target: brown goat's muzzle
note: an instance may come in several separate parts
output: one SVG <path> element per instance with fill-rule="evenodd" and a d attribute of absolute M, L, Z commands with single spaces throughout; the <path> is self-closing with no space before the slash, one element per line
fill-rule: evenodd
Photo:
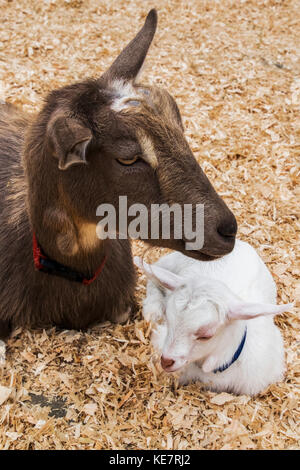
<path fill-rule="evenodd" d="M 183 220 L 182 229 L 182 240 L 171 240 L 164 245 L 176 250 L 190 257 L 206 261 L 215 259 L 223 256 L 231 252 L 234 247 L 237 230 L 237 223 L 235 217 L 223 200 L 217 193 L 197 162 L 185 141 L 185 148 L 183 152 L 178 155 L 168 155 L 161 158 L 157 173 L 163 198 L 169 205 L 178 204 L 183 208 L 189 205 L 192 207 L 192 233 L 197 238 L 201 230 L 202 242 L 201 246 L 194 247 L 186 233 Z M 201 206 L 203 211 L 202 221 L 200 225 L 197 222 L 197 211 Z"/>
<path fill-rule="evenodd" d="M 225 215 L 220 222 L 215 223 L 210 217 L 204 217 L 204 242 L 202 247 L 198 250 L 190 250 L 186 248 L 189 240 L 183 239 L 181 252 L 190 257 L 205 261 L 216 259 L 230 253 L 234 248 L 237 229 L 237 223 L 235 218 L 231 211 L 226 207 Z"/>
<path fill-rule="evenodd" d="M 223 215 L 220 221 L 217 218 L 218 222 L 214 225 L 210 220 L 210 225 L 207 227 L 204 226 L 204 245 L 201 251 L 202 254 L 210 256 L 213 258 L 218 258 L 223 256 L 229 253 L 233 250 L 235 243 L 235 239 L 237 231 L 237 223 L 235 218 L 231 211 L 227 207 L 223 201 L 221 202 L 225 205 Z"/>

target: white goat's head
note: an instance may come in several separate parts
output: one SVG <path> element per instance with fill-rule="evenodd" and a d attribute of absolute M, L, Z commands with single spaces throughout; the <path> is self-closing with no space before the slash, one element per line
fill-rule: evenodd
<path fill-rule="evenodd" d="M 160 288 L 165 289 L 165 316 L 167 331 L 162 352 L 161 364 L 164 369 L 169 372 L 176 371 L 190 362 L 203 361 L 202 367 L 205 373 L 214 369 L 219 358 L 214 353 L 224 330 L 229 324 L 237 320 L 247 320 L 266 315 L 274 315 L 282 313 L 290 308 L 293 304 L 280 305 L 246 302 L 242 300 L 237 296 L 222 282 L 208 278 L 191 276 L 184 278 L 158 266 L 145 263 L 141 258 L 134 257 L 135 263 L 146 275 L 150 279 L 157 284 Z"/>

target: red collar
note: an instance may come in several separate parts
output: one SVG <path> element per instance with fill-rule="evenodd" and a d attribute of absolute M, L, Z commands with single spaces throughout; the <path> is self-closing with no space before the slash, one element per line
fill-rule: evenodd
<path fill-rule="evenodd" d="M 35 233 L 33 231 L 33 256 L 35 269 L 46 273 L 65 278 L 69 280 L 81 283 L 85 285 L 90 285 L 99 275 L 103 269 L 107 259 L 107 256 L 105 255 L 99 267 L 91 278 L 86 278 L 82 273 L 73 270 L 47 257 L 43 252 L 37 241 Z"/>

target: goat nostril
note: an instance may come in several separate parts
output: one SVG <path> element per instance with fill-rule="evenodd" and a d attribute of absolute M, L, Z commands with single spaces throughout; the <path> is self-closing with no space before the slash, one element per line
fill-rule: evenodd
<path fill-rule="evenodd" d="M 174 364 L 175 361 L 173 359 L 164 357 L 163 355 L 161 358 L 161 364 L 164 369 L 170 367 Z"/>
<path fill-rule="evenodd" d="M 237 230 L 237 223 L 234 217 L 230 222 L 223 222 L 218 226 L 217 230 L 219 234 L 223 237 L 228 238 L 232 238 L 236 236 Z"/>

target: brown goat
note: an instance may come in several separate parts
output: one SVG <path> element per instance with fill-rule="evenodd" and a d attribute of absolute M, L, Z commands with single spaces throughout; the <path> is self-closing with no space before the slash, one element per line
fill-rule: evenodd
<path fill-rule="evenodd" d="M 109 69 L 100 79 L 81 82 L 50 92 L 42 111 L 32 119 L 10 104 L 0 104 L 0 201 L 1 207 L 0 244 L 1 269 L 0 274 L 0 337 L 5 338 L 13 326 L 38 326 L 57 325 L 62 327 L 80 329 L 104 320 L 121 321 L 126 319 L 133 303 L 136 276 L 133 264 L 130 243 L 127 239 L 99 240 L 96 234 L 96 210 L 100 203 L 109 203 L 118 208 L 120 195 L 127 195 L 129 205 L 139 202 L 148 207 L 152 204 L 175 203 L 205 204 L 205 243 L 200 251 L 185 251 L 185 240 L 171 239 L 146 240 L 152 244 L 169 247 L 199 259 L 209 260 L 232 251 L 237 227 L 235 218 L 211 185 L 197 163 L 184 137 L 180 113 L 174 100 L 165 90 L 137 85 L 135 79 L 142 66 L 156 29 L 157 18 L 155 10 L 151 10 L 142 29 L 121 53 Z"/>

